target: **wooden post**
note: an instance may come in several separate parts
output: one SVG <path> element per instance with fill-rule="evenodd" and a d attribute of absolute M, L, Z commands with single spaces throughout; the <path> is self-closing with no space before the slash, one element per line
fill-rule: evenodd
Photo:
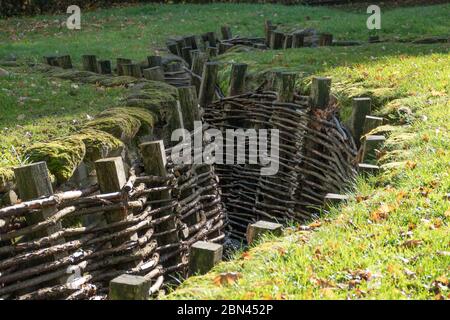
<path fill-rule="evenodd" d="M 278 97 L 277 101 L 282 102 L 293 102 L 294 98 L 295 85 L 297 74 L 290 72 L 284 72 L 280 74 L 279 80 L 277 84 L 277 93 Z"/>
<path fill-rule="evenodd" d="M 297 32 L 293 34 L 292 44 L 292 48 L 299 48 L 304 46 L 304 34 L 300 32 Z"/>
<path fill-rule="evenodd" d="M 166 157 L 164 145 L 162 140 L 143 143 L 139 146 L 145 170 L 148 175 L 163 176 L 161 177 L 167 176 L 166 165 Z M 155 219 L 171 215 L 171 217 L 155 227 L 155 232 L 162 232 L 176 229 L 177 224 L 175 214 L 170 210 L 159 213 L 155 218 Z M 158 244 L 163 245 L 175 243 L 179 243 L 179 238 L 177 232 L 175 231 L 160 236 L 158 239 Z M 166 200 L 171 198 L 171 195 L 169 191 L 161 191 L 160 193 L 150 195 L 159 200 Z M 180 260 L 177 257 L 169 260 L 172 262 Z"/>
<path fill-rule="evenodd" d="M 276 30 L 272 32 L 271 33 L 270 48 L 274 50 L 281 49 L 283 48 L 283 45 L 284 33 L 280 31 L 276 31 Z"/>
<path fill-rule="evenodd" d="M 57 63 L 57 56 L 44 56 L 44 63 L 45 63 L 51 66 L 58 66 Z"/>
<path fill-rule="evenodd" d="M 205 274 L 209 271 L 216 265 L 222 261 L 223 250 L 223 246 L 215 243 L 203 241 L 198 241 L 192 245 L 190 250 L 189 261 L 189 275 L 200 274 Z"/>
<path fill-rule="evenodd" d="M 379 117 L 367 115 L 365 118 L 363 132 L 363 134 L 367 134 L 377 127 L 382 125 L 384 120 L 382 117 Z"/>
<path fill-rule="evenodd" d="M 231 28 L 228 26 L 222 26 L 221 28 L 222 38 L 223 40 L 227 40 L 232 39 L 232 35 Z"/>
<path fill-rule="evenodd" d="M 129 64 L 123 64 L 121 65 L 122 71 L 124 76 L 129 76 L 137 78 L 142 78 L 142 73 L 140 65 L 136 63 L 131 63 Z"/>
<path fill-rule="evenodd" d="M 339 204 L 348 200 L 350 196 L 346 195 L 330 193 L 327 193 L 325 196 L 325 204 L 327 204 L 329 206 Z"/>
<path fill-rule="evenodd" d="M 132 62 L 132 60 L 131 59 L 121 58 L 117 58 L 117 74 L 120 76 L 124 76 L 122 66 L 124 64 L 131 64 Z"/>
<path fill-rule="evenodd" d="M 191 47 L 193 50 L 197 50 L 198 48 L 196 37 L 195 35 L 191 35 L 191 36 L 184 37 L 184 40 L 187 47 Z"/>
<path fill-rule="evenodd" d="M 206 54 L 202 52 L 198 52 L 192 56 L 192 65 L 191 70 L 194 74 L 199 76 L 201 77 L 203 73 L 203 69 L 206 62 L 207 62 L 207 58 Z M 199 93 L 201 84 L 201 79 L 196 78 L 198 77 L 193 77 L 193 84 L 194 84 L 196 88 L 198 93 Z"/>
<path fill-rule="evenodd" d="M 96 55 L 83 55 L 82 58 L 83 71 L 84 70 L 86 71 L 97 72 L 97 59 Z"/>
<path fill-rule="evenodd" d="M 215 91 L 217 79 L 219 63 L 215 62 L 206 62 L 203 71 L 199 97 L 200 105 L 203 108 L 214 101 L 215 95 Z"/>
<path fill-rule="evenodd" d="M 58 66 L 64 69 L 70 69 L 72 68 L 72 64 L 71 57 L 70 55 L 61 55 L 56 58 L 57 67 Z"/>
<path fill-rule="evenodd" d="M 333 41 L 333 35 L 329 33 L 324 33 L 320 35 L 319 42 L 319 46 L 331 46 Z"/>
<path fill-rule="evenodd" d="M 143 70 L 143 75 L 145 79 L 150 80 L 156 81 L 160 81 L 164 82 L 165 80 L 164 72 L 163 67 L 159 66 L 154 67 L 148 68 Z"/>
<path fill-rule="evenodd" d="M 352 112 L 350 120 L 350 130 L 352 134 L 358 147 L 361 143 L 360 140 L 363 133 L 363 129 L 365 122 L 366 116 L 371 114 L 371 98 L 353 98 L 353 105 Z"/>
<path fill-rule="evenodd" d="M 100 74 L 111 74 L 112 72 L 112 65 L 110 60 L 98 60 L 97 63 L 97 72 Z"/>
<path fill-rule="evenodd" d="M 270 20 L 266 20 L 265 23 L 265 42 L 267 46 L 270 46 L 271 38 L 271 34 L 276 28 L 272 23 Z"/>
<path fill-rule="evenodd" d="M 110 281 L 109 287 L 109 291 L 108 300 L 147 300 L 151 297 L 149 292 L 151 285 L 151 281 L 142 276 L 132 275 L 128 274 L 124 274 L 117 277 Z"/>
<path fill-rule="evenodd" d="M 206 33 L 205 34 L 205 38 L 210 47 L 216 47 L 217 45 L 217 40 L 216 36 L 214 32 L 208 32 Z"/>
<path fill-rule="evenodd" d="M 162 62 L 162 58 L 161 56 L 153 55 L 147 57 L 148 62 L 148 66 L 149 68 L 158 67 L 163 65 Z"/>
<path fill-rule="evenodd" d="M 293 35 L 289 34 L 285 34 L 284 38 L 283 49 L 288 49 L 292 47 Z"/>
<path fill-rule="evenodd" d="M 220 42 L 219 45 L 218 50 L 219 54 L 223 54 L 224 53 L 229 49 L 233 47 L 233 44 L 226 42 Z"/>
<path fill-rule="evenodd" d="M 275 235 L 276 236 L 281 236 L 282 234 L 282 225 L 280 224 L 270 222 L 261 220 L 253 224 L 248 225 L 246 237 L 247 239 L 247 243 L 250 244 L 259 239 L 262 235 L 271 234 Z"/>
<path fill-rule="evenodd" d="M 311 96 L 312 104 L 313 108 L 326 109 L 328 106 L 330 98 L 331 84 L 331 78 L 317 77 L 313 77 L 311 87 Z"/>
<path fill-rule="evenodd" d="M 23 201 L 33 200 L 42 197 L 47 197 L 53 195 L 53 190 L 46 163 L 44 162 L 35 163 L 15 168 L 14 170 L 17 188 L 18 188 L 20 199 Z M 49 206 L 35 213 L 29 214 L 25 216 L 28 225 L 34 225 L 47 219 L 54 215 L 57 211 L 57 206 Z M 32 234 L 30 238 L 34 239 L 47 236 L 61 230 L 61 223 L 59 222 L 53 226 L 49 227 L 43 231 L 40 231 Z"/>
<path fill-rule="evenodd" d="M 191 47 L 183 47 L 182 50 L 182 57 L 187 63 L 190 67 L 192 64 L 192 62 L 190 52 L 193 48 Z"/>
<path fill-rule="evenodd" d="M 127 181 L 127 179 L 124 167 L 123 161 L 121 157 L 114 157 L 112 158 L 108 158 L 97 160 L 95 163 L 95 167 L 97 178 L 101 193 L 110 193 L 120 191 Z M 119 210 L 115 211 L 110 211 L 104 214 L 108 223 L 111 223 L 124 220 L 126 218 L 127 214 L 126 210 Z"/>
<path fill-rule="evenodd" d="M 369 164 L 365 163 L 362 163 L 358 164 L 358 170 L 361 174 L 366 175 L 373 175 L 377 173 L 379 171 L 380 167 L 377 165 Z"/>
<path fill-rule="evenodd" d="M 170 53 L 171 53 L 175 55 L 180 55 L 180 53 L 178 51 L 178 47 L 176 43 L 176 42 L 169 42 L 168 44 L 167 42 L 167 47 Z"/>
<path fill-rule="evenodd" d="M 190 131 L 194 131 L 194 121 L 198 121 L 201 119 L 199 106 L 198 105 L 198 100 L 195 86 L 188 86 L 186 87 L 180 87 L 177 89 L 180 106 L 183 118 L 184 128 Z"/>
<path fill-rule="evenodd" d="M 376 163 L 377 158 L 377 154 L 380 150 L 382 145 L 384 144 L 385 138 L 384 136 L 380 135 L 366 135 L 363 141 L 362 160 L 362 162 L 367 163 L 375 161 Z"/>
<path fill-rule="evenodd" d="M 230 90 L 229 95 L 232 96 L 238 95 L 244 93 L 245 89 L 245 81 L 246 73 L 248 66 L 247 64 L 241 63 L 236 63 L 232 65 L 230 80 Z"/>

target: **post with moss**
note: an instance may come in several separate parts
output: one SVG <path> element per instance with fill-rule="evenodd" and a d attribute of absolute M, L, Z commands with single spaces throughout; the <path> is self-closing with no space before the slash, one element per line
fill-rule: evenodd
<path fill-rule="evenodd" d="M 363 134 L 364 127 L 366 116 L 371 114 L 371 98 L 354 98 L 353 103 L 352 112 L 350 120 L 350 130 L 358 147 L 361 143 L 360 140 Z"/>
<path fill-rule="evenodd" d="M 18 190 L 20 199 L 23 201 L 28 201 L 43 197 L 48 197 L 53 195 L 53 189 L 47 166 L 45 162 L 40 162 L 15 168 L 14 171 L 16 183 Z M 33 225 L 51 218 L 58 210 L 56 206 L 50 206 L 32 214 L 26 215 L 27 225 Z M 42 231 L 38 231 L 30 235 L 31 240 L 32 239 L 49 236 L 54 233 L 62 230 L 61 223 L 57 222 L 52 226 L 50 226 Z M 61 239 L 56 243 L 61 243 L 65 241 Z"/>
<path fill-rule="evenodd" d="M 363 133 L 364 135 L 367 134 L 376 128 L 382 125 L 383 125 L 384 120 L 382 117 L 378 117 L 374 116 L 366 115 L 364 123 Z"/>
<path fill-rule="evenodd" d="M 331 78 L 321 77 L 313 77 L 311 87 L 311 102 L 313 108 L 324 109 L 328 107 L 330 99 L 331 83 Z"/>
<path fill-rule="evenodd" d="M 241 63 L 236 63 L 232 65 L 232 66 L 230 78 L 230 90 L 229 95 L 232 96 L 243 94 L 245 90 L 245 81 L 246 73 L 248 66 L 247 64 Z"/>
<path fill-rule="evenodd" d="M 209 104 L 213 102 L 215 98 L 215 93 L 218 71 L 219 63 L 215 62 L 206 62 L 203 71 L 199 97 L 200 107 L 205 108 Z"/>
<path fill-rule="evenodd" d="M 109 291 L 108 300 L 148 300 L 150 297 L 150 291 L 151 281 L 142 276 L 132 275 L 128 274 L 124 274 L 117 277 L 110 281 L 109 287 Z"/>
<path fill-rule="evenodd" d="M 97 63 L 97 72 L 100 74 L 111 74 L 112 72 L 112 65 L 110 60 L 98 60 Z"/>
<path fill-rule="evenodd" d="M 277 101 L 282 102 L 293 102 L 294 98 L 295 84 L 297 76 L 297 74 L 292 72 L 284 72 L 279 75 L 279 81 L 277 81 L 277 94 L 278 96 Z"/>
<path fill-rule="evenodd" d="M 83 70 L 93 72 L 97 72 L 97 59 L 96 55 L 84 55 L 83 54 L 82 59 Z"/>
<path fill-rule="evenodd" d="M 145 171 L 148 175 L 152 175 L 164 177 L 168 175 L 166 168 L 166 155 L 163 141 L 161 140 L 143 143 L 139 147 L 144 165 Z M 175 214 L 170 208 L 154 216 L 154 219 L 165 217 L 169 218 L 155 227 L 155 232 L 160 233 L 165 233 L 158 237 L 158 242 L 159 246 L 177 243 L 180 241 L 177 231 L 177 223 Z M 152 200 L 170 200 L 171 198 L 170 190 L 165 190 L 151 196 Z M 172 265 L 178 263 L 179 259 L 177 256 L 166 261 L 167 265 Z"/>
<path fill-rule="evenodd" d="M 203 73 L 203 69 L 205 64 L 207 61 L 207 57 L 205 53 L 199 51 L 199 52 L 194 53 L 192 56 L 192 65 L 191 70 L 195 75 L 192 81 L 195 86 L 197 90 L 197 93 L 199 93 L 201 84 L 201 77 Z"/>
<path fill-rule="evenodd" d="M 223 246 L 215 243 L 203 241 L 198 241 L 192 245 L 190 250 L 189 261 L 189 274 L 192 275 L 198 274 L 199 275 L 205 274 L 209 271 L 216 265 L 222 261 L 223 251 Z"/>
<path fill-rule="evenodd" d="M 201 119 L 200 110 L 198 104 L 198 100 L 195 86 L 188 86 L 184 87 L 178 87 L 178 97 L 183 118 L 184 128 L 190 131 L 194 131 L 194 121 L 200 121 Z"/>

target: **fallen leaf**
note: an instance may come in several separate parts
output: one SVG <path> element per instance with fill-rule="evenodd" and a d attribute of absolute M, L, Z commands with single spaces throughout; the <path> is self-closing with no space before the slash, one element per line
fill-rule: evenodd
<path fill-rule="evenodd" d="M 421 240 L 413 239 L 411 239 L 406 241 L 403 243 L 403 247 L 404 246 L 408 248 L 413 248 L 418 246 L 424 242 Z"/>
<path fill-rule="evenodd" d="M 389 214 L 394 208 L 393 206 L 390 206 L 386 204 L 382 204 L 378 209 L 371 213 L 370 219 L 374 222 L 377 222 L 383 220 L 387 218 Z"/>
<path fill-rule="evenodd" d="M 228 272 L 226 273 L 222 273 L 216 277 L 214 278 L 213 282 L 218 286 L 226 285 L 230 285 L 234 283 L 239 279 L 241 275 L 239 273 L 235 272 Z"/>

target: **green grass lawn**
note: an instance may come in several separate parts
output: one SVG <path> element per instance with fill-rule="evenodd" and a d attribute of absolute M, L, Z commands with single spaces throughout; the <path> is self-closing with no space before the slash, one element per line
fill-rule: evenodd
<path fill-rule="evenodd" d="M 353 93 L 369 92 L 378 103 L 376 113 L 389 117 L 391 126 L 383 129 L 389 137 L 379 161 L 383 168 L 382 173 L 367 180 L 360 179 L 348 203 L 331 209 L 329 214 L 305 228 L 295 227 L 287 229 L 283 237 L 266 239 L 246 253 L 238 253 L 233 260 L 220 264 L 208 275 L 189 278 L 182 286 L 164 298 L 173 299 L 398 299 L 450 299 L 448 284 L 450 273 L 450 241 L 449 234 L 450 200 L 448 196 L 450 189 L 450 102 L 450 55 L 445 47 L 405 47 L 397 46 L 385 49 L 390 54 L 380 55 L 380 50 L 370 51 L 364 47 L 352 49 L 352 53 L 338 51 L 331 57 L 329 52 L 302 52 L 290 51 L 277 53 L 276 64 L 270 52 L 258 54 L 237 54 L 224 58 L 251 61 L 255 68 L 265 68 L 270 65 L 297 69 L 300 61 L 309 65 L 311 72 L 332 76 L 335 82 L 334 89 L 340 101 L 347 102 Z M 407 115 L 402 112 L 406 106 L 413 112 Z"/>

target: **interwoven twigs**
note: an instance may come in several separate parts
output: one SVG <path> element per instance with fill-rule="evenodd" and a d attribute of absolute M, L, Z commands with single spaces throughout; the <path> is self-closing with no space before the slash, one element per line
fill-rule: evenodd
<path fill-rule="evenodd" d="M 272 91 L 260 91 L 224 98 L 205 107 L 204 119 L 211 126 L 219 129 L 225 134 L 227 129 L 279 129 L 279 157 L 271 163 L 279 165 L 279 171 L 274 176 L 264 176 L 260 174 L 261 165 L 237 164 L 222 164 L 217 166 L 216 171 L 219 176 L 224 204 L 227 210 L 232 228 L 231 235 L 240 238 L 244 236 L 248 224 L 260 218 L 285 222 L 291 220 L 303 220 L 311 217 L 318 206 L 322 205 L 326 193 L 343 191 L 348 183 L 353 181 L 356 173 L 354 160 L 356 155 L 356 149 L 352 139 L 332 112 L 317 114 L 310 112 L 310 98 L 295 94 L 293 103 L 278 102 L 276 93 Z M 246 160 L 248 160 L 249 141 L 245 141 Z"/>

